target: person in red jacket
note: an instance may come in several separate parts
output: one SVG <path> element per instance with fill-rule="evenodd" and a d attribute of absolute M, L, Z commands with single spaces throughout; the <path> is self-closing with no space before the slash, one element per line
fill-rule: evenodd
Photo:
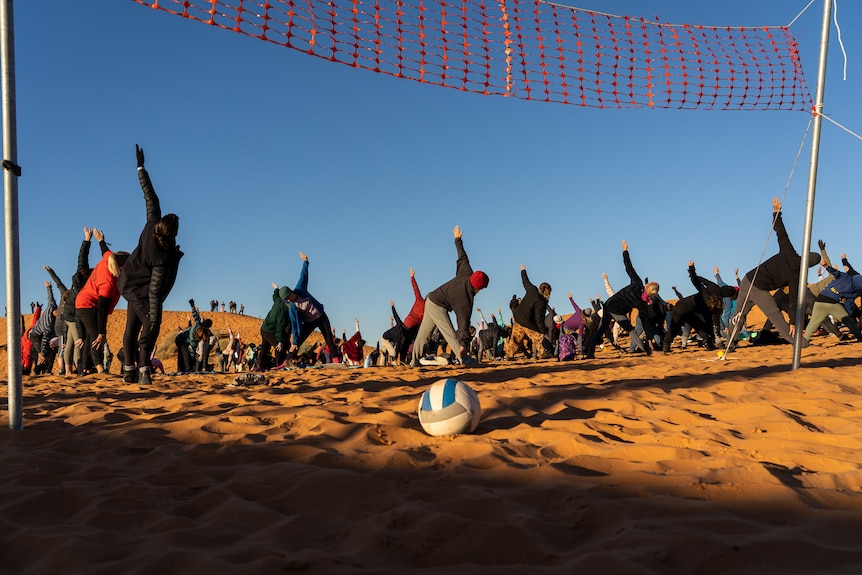
<path fill-rule="evenodd" d="M 425 306 L 425 299 L 422 295 L 415 278 L 414 268 L 410 267 L 410 277 L 414 295 L 414 303 L 405 319 L 401 321 L 394 306 L 394 302 L 390 300 L 392 315 L 391 319 L 396 323 L 382 335 L 384 351 L 395 362 L 405 363 L 411 346 L 416 336 L 424 314 Z"/>
<path fill-rule="evenodd" d="M 461 227 L 456 225 L 453 232 L 458 257 L 455 277 L 427 295 L 424 313 L 414 344 L 410 367 L 418 367 L 425 346 L 436 326 L 453 352 L 458 354 L 456 360 L 464 364 L 472 337 L 470 333 L 472 309 L 475 295 L 490 284 L 488 275 L 481 271 L 473 271 L 463 246 Z M 449 315 L 449 311 L 454 311 L 458 327 L 457 334 Z"/>
<path fill-rule="evenodd" d="M 107 338 L 107 319 L 118 302 L 120 295 L 117 285 L 117 280 L 124 265 L 129 256 L 129 252 L 118 252 L 106 251 L 75 298 L 76 320 L 79 338 L 74 344 L 82 349 L 82 358 L 79 375 L 90 372 L 94 369 L 100 373 L 104 372 L 103 361 L 103 351 Z"/>

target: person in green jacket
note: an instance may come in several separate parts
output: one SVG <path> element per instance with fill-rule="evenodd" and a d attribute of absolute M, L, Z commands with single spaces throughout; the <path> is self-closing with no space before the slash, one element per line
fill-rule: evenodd
<path fill-rule="evenodd" d="M 291 291 L 286 286 L 280 287 L 273 282 L 272 306 L 260 327 L 261 343 L 258 356 L 257 370 L 261 371 L 281 365 L 284 361 L 290 346 L 291 327 L 289 316 L 289 304 L 288 297 Z M 275 356 L 274 361 L 270 353 L 274 348 Z"/>

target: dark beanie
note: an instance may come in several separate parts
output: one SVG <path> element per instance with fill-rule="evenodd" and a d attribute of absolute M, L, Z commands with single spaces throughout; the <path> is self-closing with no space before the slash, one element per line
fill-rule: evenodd
<path fill-rule="evenodd" d="M 488 275 L 481 271 L 475 271 L 470 277 L 470 283 L 473 288 L 477 291 L 486 288 L 489 284 L 489 280 Z"/>
<path fill-rule="evenodd" d="M 283 286 L 279 288 L 279 297 L 283 300 L 287 299 L 292 292 L 290 288 L 286 286 Z"/>

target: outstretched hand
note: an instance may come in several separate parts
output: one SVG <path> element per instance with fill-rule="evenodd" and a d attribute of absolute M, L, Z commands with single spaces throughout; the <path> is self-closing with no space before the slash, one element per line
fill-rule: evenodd
<path fill-rule="evenodd" d="M 458 239 L 462 237 L 462 232 L 459 225 L 456 225 L 453 230 L 453 235 L 455 239 Z"/>
<path fill-rule="evenodd" d="M 628 251 L 628 243 L 624 238 L 622 241 L 622 250 L 624 251 Z"/>
<path fill-rule="evenodd" d="M 274 289 L 279 289 L 279 287 L 277 283 L 273 282 L 272 282 L 271 286 L 272 285 Z"/>
<path fill-rule="evenodd" d="M 411 266 L 410 270 L 410 274 L 411 278 L 414 277 L 415 273 L 413 268 Z"/>
<path fill-rule="evenodd" d="M 304 261 L 308 261 L 308 257 L 307 256 L 304 252 L 300 252 L 300 258 Z"/>
<path fill-rule="evenodd" d="M 145 160 L 144 153 L 143 149 L 136 144 L 136 154 L 137 164 L 138 168 L 143 168 Z"/>
<path fill-rule="evenodd" d="M 821 239 L 822 240 L 818 240 L 818 244 L 820 251 L 825 250 L 826 246 L 825 242 Z"/>
<path fill-rule="evenodd" d="M 688 266 L 690 267 L 694 267 L 694 260 L 689 260 L 688 262 Z"/>
<path fill-rule="evenodd" d="M 521 271 L 525 271 L 525 269 L 526 269 L 524 264 L 521 264 L 520 267 Z"/>
<path fill-rule="evenodd" d="M 780 212 L 782 205 L 778 198 L 774 196 L 773 201 L 773 209 L 774 213 L 776 213 Z"/>
<path fill-rule="evenodd" d="M 85 240 L 86 241 L 90 241 L 92 236 L 92 230 L 88 227 L 84 227 L 83 229 Z"/>
<path fill-rule="evenodd" d="M 101 242 L 104 238 L 105 237 L 103 232 L 93 227 L 92 232 L 93 237 L 95 237 L 98 242 Z"/>

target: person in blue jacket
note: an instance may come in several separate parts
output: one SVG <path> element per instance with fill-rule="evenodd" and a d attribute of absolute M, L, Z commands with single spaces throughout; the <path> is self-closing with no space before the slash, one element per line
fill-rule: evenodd
<path fill-rule="evenodd" d="M 851 318 L 852 305 L 856 298 L 862 295 L 862 276 L 848 273 L 835 269 L 827 261 L 822 261 L 821 265 L 835 278 L 816 296 L 812 311 L 811 317 L 803 335 L 808 342 L 818 328 L 830 315 L 836 320 L 846 325 L 857 341 L 862 341 L 862 333 L 855 319 Z"/>
<path fill-rule="evenodd" d="M 283 298 L 285 303 L 289 304 L 289 314 L 292 336 L 292 343 L 288 355 L 288 360 L 296 357 L 302 344 L 315 329 L 320 329 L 333 363 L 341 363 L 341 353 L 335 342 L 330 322 L 323 305 L 308 292 L 308 279 L 309 261 L 306 253 L 300 252 L 303 264 L 298 282 L 293 289 L 282 286 Z"/>

